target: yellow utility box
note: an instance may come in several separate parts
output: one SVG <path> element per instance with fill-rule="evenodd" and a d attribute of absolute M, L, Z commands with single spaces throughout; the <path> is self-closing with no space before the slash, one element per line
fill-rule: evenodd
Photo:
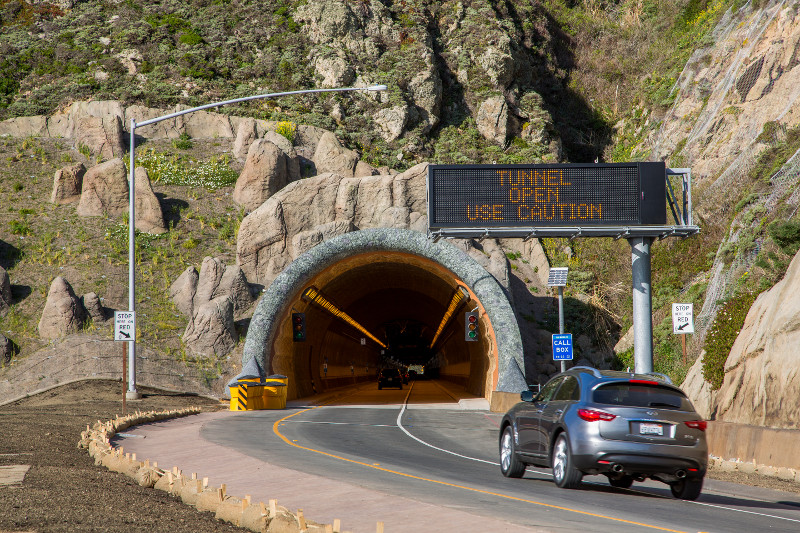
<path fill-rule="evenodd" d="M 249 381 L 239 381 L 236 385 L 230 387 L 231 400 L 230 407 L 230 411 L 259 410 L 265 408 L 264 391 L 264 383 Z"/>
<path fill-rule="evenodd" d="M 277 381 L 285 385 L 284 387 L 279 387 L 279 391 L 282 395 L 284 404 L 284 409 L 286 403 L 288 387 L 288 377 L 284 375 L 278 374 L 267 376 L 266 381 Z"/>
<path fill-rule="evenodd" d="M 269 380 L 264 383 L 263 394 L 264 409 L 284 409 L 286 406 L 286 384 L 276 380 Z"/>
<path fill-rule="evenodd" d="M 249 380 L 238 380 L 235 386 L 230 386 L 230 411 L 236 411 L 272 409 L 285 409 L 287 397 L 286 390 L 288 385 L 284 382 L 288 379 L 284 376 L 282 379 L 271 379 L 267 381 Z"/>

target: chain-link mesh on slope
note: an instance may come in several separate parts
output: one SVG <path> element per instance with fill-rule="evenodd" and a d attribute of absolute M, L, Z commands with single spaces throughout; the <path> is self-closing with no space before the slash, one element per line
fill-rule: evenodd
<path fill-rule="evenodd" d="M 736 31 L 745 25 L 748 29 L 740 47 L 730 61 L 722 81 L 715 90 L 710 92 L 708 99 L 687 137 L 686 145 L 704 141 L 711 134 L 714 126 L 718 121 L 721 110 L 731 90 L 737 90 L 743 99 L 755 85 L 761 73 L 764 57 L 758 58 L 745 64 L 763 34 L 779 12 L 787 6 L 793 4 L 793 0 L 774 0 L 766 6 L 758 10 L 750 19 L 753 2 L 749 2 L 734 13 L 729 9 L 711 32 L 710 41 L 714 43 L 724 42 Z M 670 96 L 675 95 L 674 103 L 662 122 L 652 153 L 656 157 L 661 158 L 669 154 L 660 153 L 668 148 L 663 146 L 665 139 L 665 125 L 671 122 L 682 120 L 677 111 L 679 106 L 703 80 L 698 78 L 705 69 L 705 61 L 712 47 L 703 47 L 694 51 L 672 88 Z M 750 129 L 751 138 L 755 139 L 760 132 L 761 120 L 740 126 Z M 800 93 L 799 87 L 780 115 L 784 116 Z M 771 79 L 768 86 L 763 89 L 762 94 L 768 93 L 777 78 Z"/>
<path fill-rule="evenodd" d="M 774 0 L 754 12 L 751 1 L 735 12 L 729 10 L 711 32 L 710 41 L 716 45 L 730 39 L 736 31 L 741 45 L 729 59 L 722 80 L 713 91 L 709 89 L 708 99 L 688 133 L 685 145 L 709 142 L 722 118 L 725 103 L 737 98 L 743 101 L 754 88 L 762 95 L 769 94 L 778 78 L 770 75 L 768 82 L 757 85 L 763 71 L 764 56 L 750 58 L 771 23 L 782 10 L 795 4 L 794 0 Z M 730 263 L 725 264 L 723 254 L 717 253 L 710 274 L 704 304 L 696 319 L 696 333 L 691 343 L 696 346 L 702 346 L 707 332 L 724 300 L 730 296 L 739 277 L 753 266 L 761 249 L 762 242 L 758 238 L 745 253 L 738 253 Z M 774 117 L 753 114 L 750 120 L 737 122 L 737 135 L 750 141 L 709 187 L 708 194 L 720 194 L 743 183 L 756 162 L 764 144 L 756 142 L 767 120 L 780 121 L 800 97 L 800 83 L 789 92 L 784 106 Z M 665 159 L 677 140 L 667 138 L 666 126 L 686 118 L 679 115 L 678 107 L 704 83 L 702 76 L 711 47 L 703 47 L 694 52 L 676 81 L 670 94 L 675 96 L 674 103 L 662 122 L 651 152 L 654 157 Z M 796 153 L 771 179 L 772 189 L 769 195 L 756 201 L 738 215 L 731 231 L 719 248 L 736 246 L 744 229 L 742 221 L 746 212 L 760 205 L 766 215 L 775 210 L 780 202 L 788 202 L 796 206 L 800 205 L 800 191 L 797 186 L 800 179 L 800 157 Z M 750 226 L 757 224 L 762 215 L 752 222 Z M 787 200 L 788 190 L 794 189 Z"/>
<path fill-rule="evenodd" d="M 737 216 L 731 226 L 733 228 L 720 247 L 736 245 L 744 232 L 758 226 L 761 219 L 770 215 L 780 207 L 787 204 L 794 206 L 793 215 L 800 206 L 800 149 L 770 178 L 770 193 L 753 202 Z M 712 274 L 706 292 L 704 304 L 696 320 L 696 333 L 694 342 L 702 345 L 706 334 L 718 311 L 722 301 L 731 295 L 736 281 L 743 273 L 750 270 L 758 257 L 763 243 L 763 239 L 755 239 L 754 246 L 742 254 L 738 254 L 730 264 L 725 265 L 721 254 L 717 254 L 712 269 Z M 758 211 L 760 216 L 751 216 L 752 222 L 744 224 L 748 212 Z"/>

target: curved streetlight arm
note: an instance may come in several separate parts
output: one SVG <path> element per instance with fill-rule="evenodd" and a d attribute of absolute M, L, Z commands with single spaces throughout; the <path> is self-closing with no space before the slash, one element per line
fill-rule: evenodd
<path fill-rule="evenodd" d="M 253 100 L 292 95 L 314 93 L 334 92 L 357 91 L 386 91 L 387 85 L 374 85 L 367 87 L 357 87 L 303 90 L 264 94 L 245 97 L 212 103 L 180 111 L 140 122 L 134 125 L 137 127 L 141 127 L 189 113 L 230 104 L 238 103 Z"/>
<path fill-rule="evenodd" d="M 129 178 L 129 310 L 135 314 L 135 173 L 135 131 L 137 127 L 141 127 L 194 112 L 225 105 L 260 99 L 302 94 L 331 92 L 364 91 L 372 92 L 388 90 L 386 85 L 373 85 L 366 87 L 356 87 L 302 90 L 264 94 L 222 101 L 191 108 L 150 119 L 137 123 L 132 117 L 130 131 L 130 146 L 129 155 L 130 159 Z M 136 389 L 136 370 L 135 349 L 136 343 L 135 336 L 136 325 L 134 321 L 134 332 L 133 339 L 129 341 L 128 362 L 129 371 L 128 378 L 128 389 L 126 395 L 127 399 L 138 399 L 140 396 Z"/>

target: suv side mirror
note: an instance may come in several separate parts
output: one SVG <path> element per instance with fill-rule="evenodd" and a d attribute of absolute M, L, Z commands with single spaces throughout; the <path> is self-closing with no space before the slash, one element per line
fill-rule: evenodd
<path fill-rule="evenodd" d="M 534 395 L 533 391 L 527 390 L 520 392 L 520 397 L 521 401 L 528 402 L 532 402 L 534 397 Z"/>

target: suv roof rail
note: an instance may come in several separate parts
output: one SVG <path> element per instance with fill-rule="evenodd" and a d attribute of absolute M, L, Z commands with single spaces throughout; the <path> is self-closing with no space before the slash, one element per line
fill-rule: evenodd
<path fill-rule="evenodd" d="M 575 366 L 570 369 L 571 370 L 579 370 L 588 371 L 592 373 L 594 377 L 599 378 L 603 377 L 602 376 L 602 375 L 598 369 L 592 367 L 584 366 Z"/>
<path fill-rule="evenodd" d="M 671 385 L 673 384 L 671 378 L 667 375 L 663 373 L 657 372 L 650 372 L 645 374 L 646 375 L 652 376 L 658 378 L 667 383 Z"/>

